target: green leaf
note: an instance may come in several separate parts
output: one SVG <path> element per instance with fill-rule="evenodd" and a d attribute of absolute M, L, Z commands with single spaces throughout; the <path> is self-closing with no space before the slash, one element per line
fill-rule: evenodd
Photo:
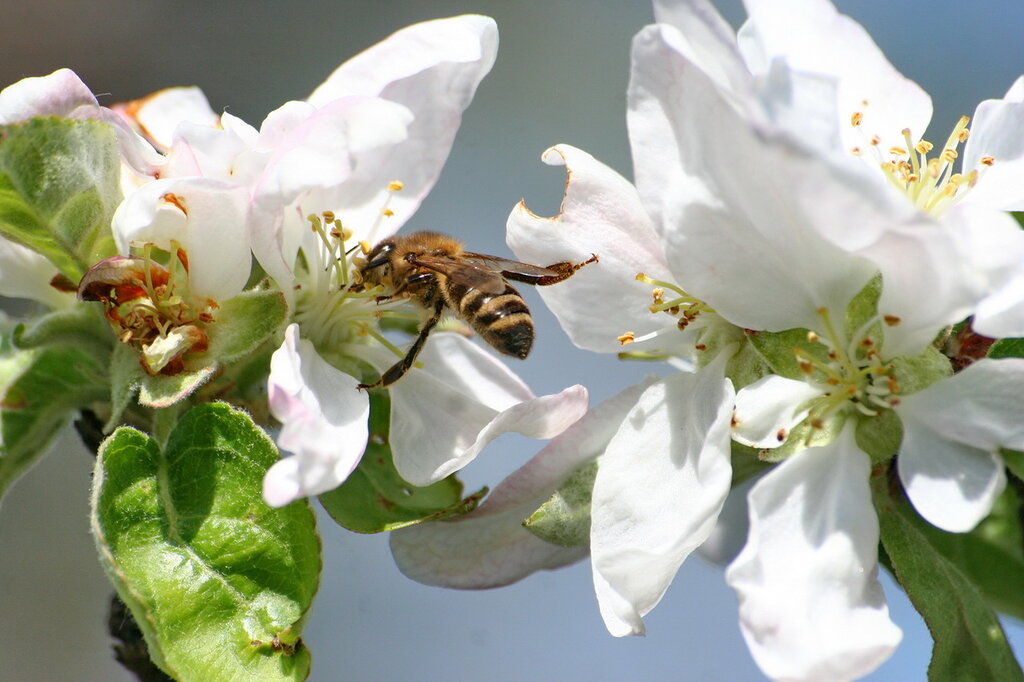
<path fill-rule="evenodd" d="M 594 461 L 585 465 L 573 473 L 559 489 L 523 523 L 524 527 L 540 539 L 555 545 L 566 547 L 576 547 L 589 545 L 591 518 L 591 503 L 593 487 L 598 469 L 598 462 Z"/>
<path fill-rule="evenodd" d="M 873 480 L 876 507 L 879 514 L 882 542 L 897 578 L 917 610 L 923 617 L 934 641 L 932 658 L 928 671 L 929 679 L 936 682 L 971 680 L 998 680 L 1005 682 L 1024 680 L 1024 675 L 1009 646 L 1000 623 L 972 581 L 930 541 L 931 532 L 907 503 L 893 496 L 888 487 L 890 481 L 884 476 L 876 476 Z"/>
<path fill-rule="evenodd" d="M 222 303 L 221 308 L 217 311 L 215 321 L 207 327 L 209 342 L 209 356 L 219 363 L 229 363 L 252 352 L 276 332 L 285 321 L 288 310 L 283 293 L 276 290 L 246 292 Z"/>
<path fill-rule="evenodd" d="M 1001 452 L 1008 470 L 1013 475 L 1019 479 L 1024 480 L 1024 452 L 1002 449 Z"/>
<path fill-rule="evenodd" d="M 95 120 L 69 120 L 52 117 L 39 117 L 20 124 L 0 127 L 0 234 L 43 254 L 68 278 L 76 283 L 91 265 L 115 253 L 109 221 L 121 198 L 119 149 L 114 131 L 110 126 Z"/>
<path fill-rule="evenodd" d="M 13 344 L 19 348 L 26 349 L 56 344 L 73 345 L 88 349 L 96 355 L 104 356 L 111 351 L 113 339 L 109 325 L 99 313 L 99 308 L 91 305 L 74 305 L 41 315 L 18 327 L 14 333 Z"/>
<path fill-rule="evenodd" d="M 798 328 L 780 332 L 753 332 L 748 334 L 748 339 L 751 345 L 775 373 L 787 378 L 801 381 L 806 380 L 807 376 L 800 367 L 795 350 L 800 349 L 808 356 L 815 358 L 823 364 L 829 364 L 828 348 L 822 343 L 808 341 L 808 330 Z"/>
<path fill-rule="evenodd" d="M 153 661 L 178 680 L 301 680 L 309 674 L 310 657 L 300 638 L 303 622 L 317 588 L 320 567 L 320 546 L 312 513 L 306 500 L 272 510 L 262 501 L 262 480 L 267 468 L 279 459 L 275 445 L 245 414 L 225 404 L 204 404 L 187 411 L 170 435 L 165 449 L 144 433 L 122 426 L 103 443 L 95 468 L 91 523 L 105 569 L 142 629 Z"/>
<path fill-rule="evenodd" d="M 18 351 L 6 344 L 0 359 L 0 498 L 25 468 L 44 453 L 54 438 L 78 408 L 106 398 L 105 373 L 106 369 L 98 358 L 80 348 L 58 346 Z"/>
<path fill-rule="evenodd" d="M 358 533 L 374 533 L 393 530 L 425 521 L 442 519 L 472 511 L 486 492 L 486 488 L 466 498 L 462 498 L 463 484 L 453 475 L 426 487 L 413 486 L 401 478 L 394 466 L 388 441 L 390 414 L 390 402 L 387 391 L 370 391 L 371 414 L 369 427 L 370 433 L 366 450 L 359 464 L 344 483 L 336 489 L 320 495 L 319 499 L 332 518 L 341 526 Z"/>
<path fill-rule="evenodd" d="M 852 299 L 848 305 L 845 314 L 844 323 L 848 341 L 852 340 L 853 335 L 868 336 L 872 337 L 879 341 L 878 336 L 882 329 L 881 324 L 877 321 L 878 309 L 878 304 L 883 288 L 881 275 L 875 275 Z M 865 325 L 873 322 L 869 329 L 864 329 Z"/>
<path fill-rule="evenodd" d="M 1024 357 L 1024 339 L 1020 338 L 998 339 L 990 348 L 987 357 L 995 358 Z"/>

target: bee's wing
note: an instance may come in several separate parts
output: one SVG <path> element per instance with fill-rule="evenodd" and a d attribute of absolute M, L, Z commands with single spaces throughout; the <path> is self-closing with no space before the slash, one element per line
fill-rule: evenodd
<path fill-rule="evenodd" d="M 501 272 L 504 277 L 529 284 L 538 284 L 553 278 L 564 279 L 560 270 L 530 264 L 489 255 L 465 252 L 461 256 L 467 260 L 479 262 L 481 266 Z"/>
<path fill-rule="evenodd" d="M 501 273 L 500 269 L 487 266 L 482 266 L 453 259 L 446 257 L 423 254 L 409 260 L 415 265 L 429 269 L 444 275 L 455 282 L 488 294 L 500 294 L 504 292 L 507 286 Z"/>

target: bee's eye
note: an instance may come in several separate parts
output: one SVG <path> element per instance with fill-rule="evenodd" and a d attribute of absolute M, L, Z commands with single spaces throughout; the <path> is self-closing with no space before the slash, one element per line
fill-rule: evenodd
<path fill-rule="evenodd" d="M 395 249 L 394 244 L 388 243 L 382 245 L 374 251 L 363 269 L 366 270 L 377 268 L 388 263 L 390 259 L 390 253 Z"/>

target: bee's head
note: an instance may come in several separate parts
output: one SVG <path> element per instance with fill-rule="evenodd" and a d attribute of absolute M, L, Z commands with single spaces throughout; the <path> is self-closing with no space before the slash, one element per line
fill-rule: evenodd
<path fill-rule="evenodd" d="M 385 278 L 391 273 L 391 260 L 396 246 L 393 240 L 387 239 L 377 243 L 367 255 L 365 264 L 360 267 L 359 271 L 363 281 L 372 284 L 382 284 Z"/>

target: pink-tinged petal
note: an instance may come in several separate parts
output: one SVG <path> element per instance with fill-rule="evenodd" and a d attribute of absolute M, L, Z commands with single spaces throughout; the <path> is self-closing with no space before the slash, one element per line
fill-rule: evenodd
<path fill-rule="evenodd" d="M 413 114 L 400 105 L 380 99 L 367 97 L 353 97 L 333 102 L 317 110 L 305 103 L 291 102 L 269 116 L 261 131 L 260 146 L 272 145 L 273 153 L 253 191 L 255 201 L 262 206 L 284 207 L 294 201 L 303 191 L 340 185 L 351 179 L 355 169 L 363 164 L 377 165 L 376 158 L 405 139 Z M 387 181 L 382 181 L 380 190 L 386 189 Z M 358 224 L 353 224 L 351 229 L 357 229 Z"/>
<path fill-rule="evenodd" d="M 1004 99 L 984 101 L 977 107 L 970 128 L 970 135 L 963 151 L 963 168 L 966 173 L 977 168 L 980 174 L 978 182 L 968 193 L 964 200 L 1001 210 L 1012 211 L 1024 210 L 1024 98 L 1020 97 L 1024 89 L 1024 75 L 1014 83 Z M 992 157 L 995 161 L 990 167 L 981 164 L 983 157 Z"/>
<path fill-rule="evenodd" d="M 360 182 L 345 189 L 336 211 L 347 206 L 363 209 L 347 217 L 346 224 L 355 229 L 373 224 L 385 201 L 393 214 L 385 225 L 386 235 L 378 231 L 367 239 L 374 241 L 398 230 L 415 211 L 436 181 L 447 158 L 464 110 L 470 103 L 480 82 L 493 65 L 497 48 L 497 29 L 492 19 L 474 14 L 416 24 L 401 30 L 343 64 L 307 100 L 319 108 L 339 98 L 356 95 L 380 97 L 407 107 L 414 114 L 408 136 L 402 143 L 380 152 L 369 168 L 362 169 Z M 388 193 L 387 186 L 390 181 L 400 181 L 405 186 L 399 193 Z"/>
<path fill-rule="evenodd" d="M 652 183 L 646 193 L 660 196 L 667 257 L 678 281 L 688 293 L 705 301 L 733 325 L 772 332 L 797 327 L 820 328 L 819 308 L 827 308 L 840 318 L 850 299 L 865 285 L 876 269 L 868 260 L 851 254 L 835 235 L 881 232 L 897 218 L 897 206 L 883 206 L 858 175 L 842 174 L 779 136 L 768 134 L 726 101 L 711 81 L 667 44 L 660 27 L 646 27 L 634 40 L 628 116 L 632 140 L 661 138 L 661 149 L 637 147 L 633 165 Z M 738 168 L 758 169 L 750 173 L 737 172 Z"/>
<path fill-rule="evenodd" d="M 23 298 L 38 301 L 52 308 L 66 307 L 76 301 L 73 293 L 61 292 L 49 285 L 51 280 L 58 272 L 57 268 L 46 258 L 38 253 L 19 244 L 0 237 L 0 296 L 11 298 Z"/>
<path fill-rule="evenodd" d="M 0 93 L 0 124 L 8 124 L 23 121 L 35 116 L 51 115 L 67 117 L 79 107 L 98 107 L 97 100 L 89 89 L 73 71 L 63 68 L 46 76 L 25 78 L 3 89 Z"/>
<path fill-rule="evenodd" d="M 240 185 L 251 186 L 257 179 L 268 154 L 253 151 L 259 134 L 246 124 L 225 114 L 224 121 L 232 120 L 235 124 L 228 126 L 210 126 L 186 121 L 177 126 L 172 147 L 168 155 L 168 162 L 160 177 L 169 177 L 200 176 Z"/>
<path fill-rule="evenodd" d="M 729 429 L 734 395 L 731 383 L 723 375 L 726 352 L 696 374 L 676 373 L 648 387 L 623 421 L 600 460 L 592 498 L 591 550 L 594 582 L 601 613 L 609 632 L 615 636 L 644 634 L 643 616 L 657 605 L 685 558 L 710 535 L 730 487 L 731 474 Z"/>
<path fill-rule="evenodd" d="M 776 375 L 769 375 L 740 390 L 736 396 L 732 430 L 732 437 L 742 444 L 757 448 L 775 448 L 783 443 L 794 426 L 806 417 L 807 410 L 804 406 L 810 400 L 822 394 L 820 389 L 806 382 L 793 380 Z"/>
<path fill-rule="evenodd" d="M 127 197 L 115 213 L 112 225 L 119 252 L 127 256 L 130 245 L 140 246 L 150 242 L 164 249 L 171 249 L 172 239 L 187 251 L 189 264 L 189 277 L 193 293 L 216 300 L 226 300 L 240 293 L 250 275 L 251 257 L 246 224 L 248 193 L 242 188 L 219 181 L 199 178 L 155 180 L 142 186 Z"/>
<path fill-rule="evenodd" d="M 932 114 L 931 99 L 924 90 L 896 70 L 863 27 L 849 17 L 838 13 L 828 0 L 745 0 L 750 23 L 755 25 L 762 56 L 757 60 L 764 64 L 776 58 L 783 58 L 790 69 L 834 77 L 837 83 L 839 129 L 842 136 L 842 148 L 833 151 L 844 154 L 854 147 L 865 147 L 868 140 L 876 134 L 881 138 L 880 149 L 905 146 L 901 131 L 908 127 L 916 138 L 924 135 Z M 854 112 L 864 113 L 859 127 L 849 125 Z"/>
<path fill-rule="evenodd" d="M 542 158 L 548 165 L 565 165 L 568 171 L 565 192 L 559 214 L 551 218 L 537 216 L 521 201 L 508 217 L 507 243 L 520 260 L 544 266 L 564 259 L 582 263 L 596 253 L 600 260 L 581 269 L 570 279 L 548 287 L 538 287 L 539 293 L 574 343 L 579 347 L 599 352 L 619 352 L 622 346 L 616 338 L 629 331 L 640 337 L 664 326 L 664 316 L 650 314 L 652 286 L 636 281 L 636 275 L 641 272 L 656 279 L 671 279 L 660 245 L 661 240 L 655 231 L 633 186 L 623 177 L 588 154 L 568 145 L 559 145 L 546 151 Z M 607 314 L 595 315 L 594 310 L 603 310 Z"/>
<path fill-rule="evenodd" d="M 568 548 L 557 546 L 541 540 L 522 526 L 523 522 L 553 494 L 575 470 L 595 458 L 602 452 L 646 384 L 631 387 L 588 411 L 586 415 L 553 440 L 527 463 L 508 477 L 471 513 L 448 522 L 421 524 L 391 534 L 391 547 L 398 567 L 407 576 L 422 583 L 460 589 L 485 589 L 509 584 L 540 570 L 548 570 L 572 563 L 586 556 L 589 547 Z"/>
<path fill-rule="evenodd" d="M 1020 398 L 1020 387 L 1024 381 L 1024 359 L 1007 358 L 995 360 L 981 359 L 953 376 L 933 384 L 924 390 L 902 398 L 896 410 L 903 424 L 904 436 L 898 459 L 899 472 L 909 498 L 921 515 L 938 527 L 954 532 L 969 531 L 988 514 L 995 499 L 1005 487 L 1006 479 L 1002 461 L 998 454 L 999 448 L 1024 449 L 1024 406 Z"/>
<path fill-rule="evenodd" d="M 190 123 L 212 128 L 218 126 L 219 118 L 210 106 L 206 97 L 197 86 L 167 88 L 151 94 L 144 98 L 117 106 L 115 110 L 137 126 L 140 130 L 154 145 L 163 150 L 168 150 L 172 146 L 177 128 L 182 123 Z"/>
<path fill-rule="evenodd" d="M 438 333 L 431 336 L 419 357 L 423 369 L 414 369 L 390 388 L 392 403 L 391 444 L 396 467 L 403 478 L 415 485 L 428 485 L 460 469 L 473 460 L 486 444 L 502 433 L 513 431 L 533 438 L 551 438 L 567 428 L 585 413 L 588 399 L 586 390 L 580 386 L 570 387 L 558 394 L 534 397 L 522 381 L 491 355 L 460 335 Z"/>
<path fill-rule="evenodd" d="M 903 634 L 891 621 L 877 574 L 878 521 L 872 505 L 869 486 L 870 460 L 855 444 L 854 429 L 846 428 L 837 440 L 826 446 L 809 448 L 797 453 L 764 476 L 749 493 L 750 527 L 748 543 L 726 572 L 726 580 L 738 593 L 741 629 L 756 663 L 769 678 L 791 680 L 850 680 L 869 673 L 890 656 Z"/>
<path fill-rule="evenodd" d="M 283 424 L 277 440 L 280 447 L 292 453 L 272 466 L 265 477 L 263 495 L 269 505 L 278 507 L 300 498 L 318 494 L 335 488 L 345 480 L 358 463 L 365 449 L 368 433 L 369 402 L 365 392 L 357 389 L 357 380 L 338 370 L 320 358 L 310 342 L 298 337 L 298 325 L 292 324 L 287 328 L 285 343 L 272 355 L 269 383 L 269 402 L 272 413 Z"/>

